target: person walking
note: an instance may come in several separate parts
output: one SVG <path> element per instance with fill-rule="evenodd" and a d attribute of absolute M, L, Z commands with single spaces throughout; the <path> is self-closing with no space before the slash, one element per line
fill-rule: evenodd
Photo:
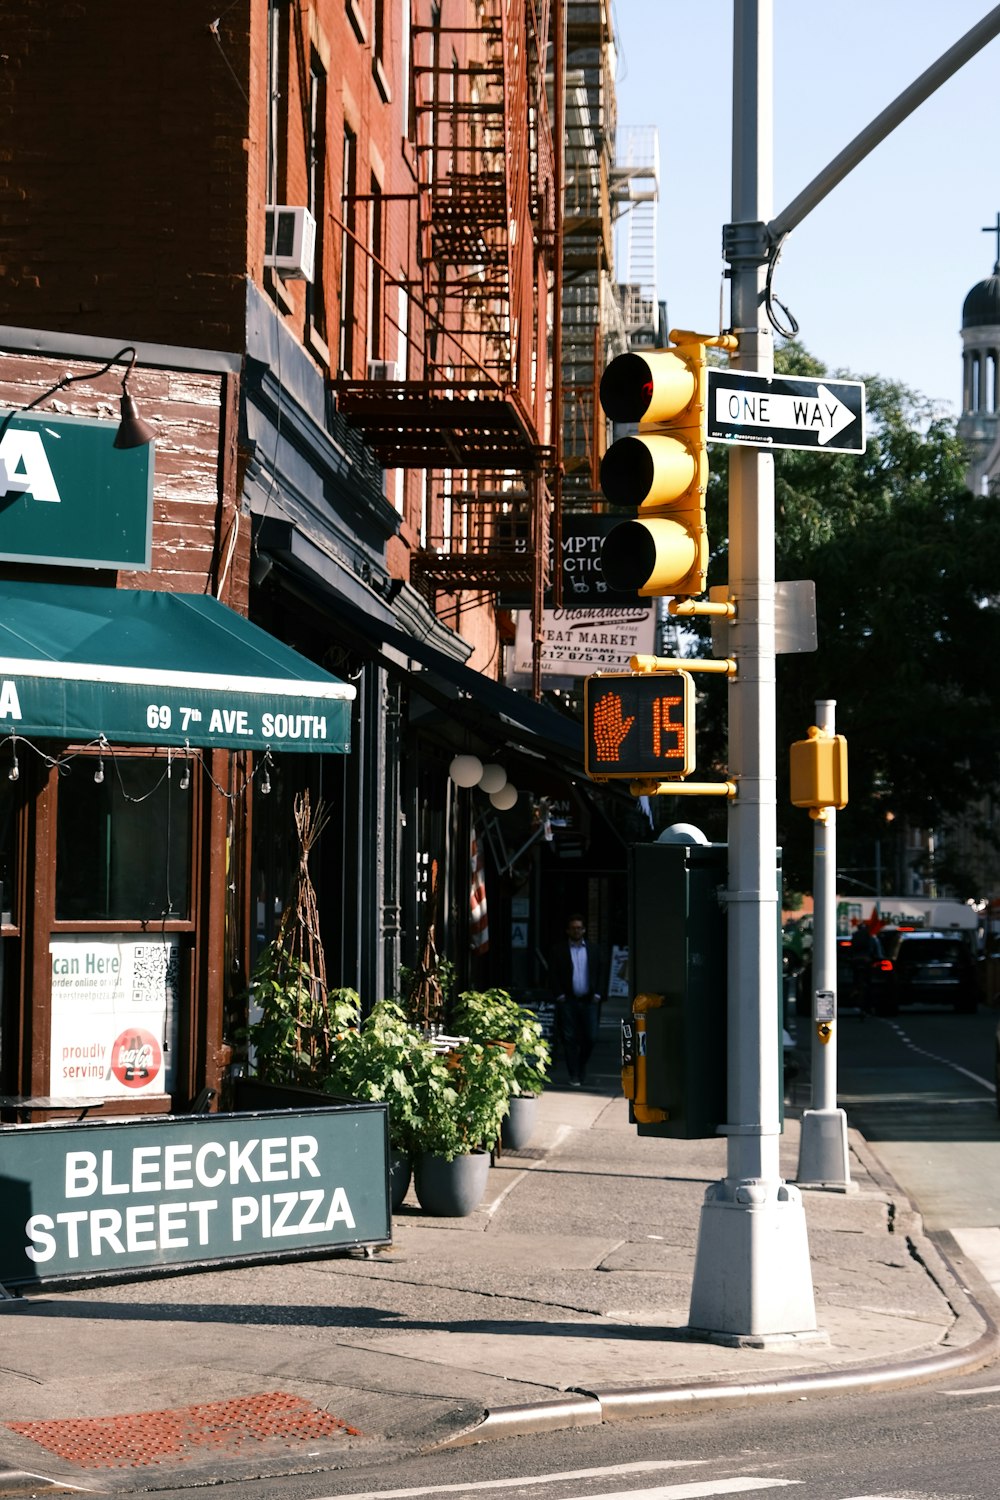
<path fill-rule="evenodd" d="M 585 920 L 577 913 L 568 918 L 565 939 L 554 947 L 550 963 L 550 983 L 556 1000 L 556 1030 L 563 1049 L 571 1087 L 580 1087 L 585 1083 L 587 1066 L 597 1038 L 606 967 L 604 952 L 598 945 L 587 942 Z"/>

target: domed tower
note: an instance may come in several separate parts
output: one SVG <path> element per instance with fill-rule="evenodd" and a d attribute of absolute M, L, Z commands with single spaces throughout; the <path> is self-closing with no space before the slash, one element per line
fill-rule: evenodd
<path fill-rule="evenodd" d="M 998 372 L 1000 368 L 1000 216 L 998 212 L 996 225 L 983 230 L 997 236 L 997 259 L 991 276 L 975 285 L 965 299 L 962 317 L 963 365 L 963 399 L 958 431 L 968 446 L 970 455 L 967 483 L 974 492 L 983 492 L 1000 473 L 1000 410 L 998 406 Z"/>

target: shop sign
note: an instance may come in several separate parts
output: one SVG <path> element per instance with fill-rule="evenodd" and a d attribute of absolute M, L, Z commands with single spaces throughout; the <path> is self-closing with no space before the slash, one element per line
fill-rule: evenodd
<path fill-rule="evenodd" d="M 51 939 L 51 1023 L 49 1092 L 52 1096 L 93 1100 L 171 1094 L 174 1083 L 180 943 L 175 939 L 113 934 L 100 936 L 68 936 Z"/>
<path fill-rule="evenodd" d="M 3 1132 L 1 1191 L 5 1208 L 0 1224 L 0 1283 L 10 1285 L 139 1272 L 145 1269 L 267 1257 L 271 1259 L 390 1241 L 387 1105 L 350 1105 L 259 1114 L 223 1114 L 87 1124 L 10 1127 Z"/>
<path fill-rule="evenodd" d="M 58 565 L 76 563 L 105 568 L 148 569 L 150 565 L 154 461 L 152 444 L 120 451 L 113 446 L 119 422 L 59 415 L 18 413 L 0 440 L 0 511 L 3 517 L 0 559 Z"/>
<path fill-rule="evenodd" d="M 541 671 L 543 676 L 584 677 L 596 672 L 628 672 L 631 655 L 654 653 L 655 615 L 643 608 L 619 608 L 605 609 L 579 609 L 545 610 L 543 614 Z M 531 615 L 525 611 L 518 614 L 512 672 L 515 677 L 532 673 Z"/>

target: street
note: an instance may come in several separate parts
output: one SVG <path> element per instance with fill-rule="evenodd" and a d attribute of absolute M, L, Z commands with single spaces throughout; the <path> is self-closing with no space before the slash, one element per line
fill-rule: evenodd
<path fill-rule="evenodd" d="M 286 1500 L 359 1500 L 510 1495 L 538 1500 L 598 1500 L 620 1496 L 640 1500 L 676 1500 L 793 1489 L 815 1500 L 966 1500 L 993 1500 L 997 1489 L 997 1413 L 1000 1408 L 1000 1379 L 996 1367 L 899 1392 L 783 1401 L 646 1421 L 634 1421 L 496 1442 L 441 1453 L 376 1461 L 369 1466 L 217 1487 L 235 1500 L 258 1496 Z M 958 1255 L 971 1229 L 1000 1238 L 1000 1132 L 990 1078 L 996 1015 L 984 1009 L 964 1018 L 933 1011 L 907 1012 L 892 1021 L 844 1015 L 839 1024 L 841 1102 L 872 1148 L 927 1217 L 927 1224 L 948 1256 Z M 808 1077 L 801 1075 L 792 1088 L 796 1104 L 808 1099 Z M 989 1297 L 972 1270 L 968 1280 L 974 1294 Z M 799 1046 L 808 1046 L 807 1022 L 799 1020 Z M 183 1491 L 162 1490 L 164 1500 Z"/>

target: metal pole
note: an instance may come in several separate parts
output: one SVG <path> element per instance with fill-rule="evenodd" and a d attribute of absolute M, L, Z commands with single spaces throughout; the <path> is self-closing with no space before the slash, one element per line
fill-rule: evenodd
<path fill-rule="evenodd" d="M 837 1028 L 836 915 L 836 810 L 831 807 L 818 810 L 814 824 L 814 915 L 812 961 L 811 1108 L 802 1114 L 797 1183 L 851 1191 L 845 1112 L 837 1108 Z M 835 729 L 835 700 L 816 701 L 816 723 L 823 735 L 833 736 Z"/>
<path fill-rule="evenodd" d="M 738 607 L 731 636 L 739 670 L 729 686 L 730 768 L 738 782 L 738 794 L 730 803 L 728 893 L 728 1070 L 727 1177 L 708 1188 L 701 1212 L 689 1318 L 690 1328 L 714 1340 L 759 1346 L 817 1333 L 804 1211 L 798 1190 L 783 1183 L 779 1171 L 780 1120 L 778 910 L 776 847 L 774 480 L 772 455 L 736 444 L 730 454 L 729 537 L 730 592 Z M 734 48 L 731 324 L 739 339 L 739 368 L 767 374 L 773 370 L 773 347 L 763 311 L 765 249 L 759 232 L 771 209 L 773 162 L 773 0 L 735 0 Z"/>

